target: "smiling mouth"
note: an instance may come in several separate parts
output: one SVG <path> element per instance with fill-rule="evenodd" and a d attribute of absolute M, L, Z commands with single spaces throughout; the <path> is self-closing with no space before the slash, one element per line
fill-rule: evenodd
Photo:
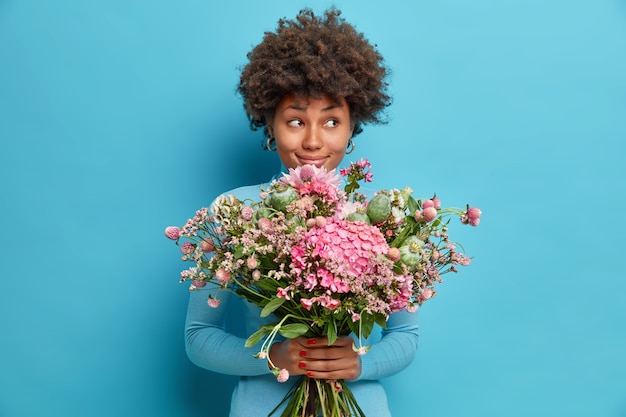
<path fill-rule="evenodd" d="M 314 165 L 318 167 L 318 168 L 322 166 L 326 160 L 327 159 L 326 157 L 318 156 L 297 156 L 298 159 L 302 165 Z"/>

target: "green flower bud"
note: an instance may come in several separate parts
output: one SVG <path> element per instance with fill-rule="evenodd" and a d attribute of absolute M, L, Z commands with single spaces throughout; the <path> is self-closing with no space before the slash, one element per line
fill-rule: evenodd
<path fill-rule="evenodd" d="M 421 252 L 424 246 L 424 242 L 415 236 L 409 236 L 400 248 L 401 257 L 400 258 L 402 262 L 408 266 L 415 266 L 420 262 L 421 258 Z"/>
<path fill-rule="evenodd" d="M 279 211 L 285 212 L 288 205 L 298 199 L 296 191 L 291 187 L 287 187 L 287 188 L 280 190 L 273 191 L 270 197 L 270 205 L 275 209 Z"/>
<path fill-rule="evenodd" d="M 353 222 L 358 222 L 356 221 L 363 222 L 369 224 L 371 224 L 369 217 L 364 213 L 353 212 L 347 216 L 347 220 Z"/>
<path fill-rule="evenodd" d="M 272 215 L 273 211 L 270 208 L 266 207 L 260 207 L 255 213 L 254 217 L 256 221 L 257 221 L 262 218 L 268 218 Z"/>
<path fill-rule="evenodd" d="M 367 215 L 373 224 L 383 223 L 389 216 L 391 212 L 391 204 L 390 200 L 388 196 L 384 194 L 376 194 L 368 204 L 366 212 Z"/>

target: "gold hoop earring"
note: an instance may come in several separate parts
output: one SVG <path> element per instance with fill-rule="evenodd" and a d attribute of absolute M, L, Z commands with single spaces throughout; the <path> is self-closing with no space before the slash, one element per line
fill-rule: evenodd
<path fill-rule="evenodd" d="M 267 139 L 265 146 L 265 149 L 273 152 L 277 150 L 276 141 L 274 137 L 270 136 Z"/>
<path fill-rule="evenodd" d="M 354 143 L 352 139 L 349 139 L 349 140 L 347 145 L 346 154 L 350 154 L 351 153 L 354 151 L 355 147 Z"/>

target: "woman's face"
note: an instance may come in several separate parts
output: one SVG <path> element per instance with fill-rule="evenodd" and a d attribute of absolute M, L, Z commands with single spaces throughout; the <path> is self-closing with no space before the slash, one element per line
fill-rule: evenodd
<path fill-rule="evenodd" d="M 275 137 L 278 154 L 283 164 L 288 168 L 293 168 L 307 164 L 315 165 L 330 170 L 337 168 L 345 155 L 348 142 L 352 135 L 353 129 L 350 117 L 350 111 L 347 102 L 342 98 L 340 102 L 336 102 L 325 95 L 319 100 L 311 97 L 298 99 L 293 95 L 287 95 L 280 102 L 276 108 L 272 121 L 268 127 L 271 135 Z"/>

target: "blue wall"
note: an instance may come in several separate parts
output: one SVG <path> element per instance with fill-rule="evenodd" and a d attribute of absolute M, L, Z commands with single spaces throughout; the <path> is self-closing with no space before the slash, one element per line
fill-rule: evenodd
<path fill-rule="evenodd" d="M 179 256 L 161 232 L 166 225 L 181 222 L 223 190 L 266 177 L 278 167 L 275 155 L 259 150 L 260 134 L 249 131 L 235 87 L 246 53 L 281 16 L 293 17 L 303 5 L 321 11 L 332 2 L 283 0 L 214 2 L 182 0 L 32 1 L 0 0 L 0 228 L 2 235 L 0 257 L 0 416 L 169 417 L 224 416 L 232 380 L 191 366 L 184 353 L 182 333 L 188 291 L 178 283 Z M 454 230 L 475 258 L 472 266 L 445 280 L 437 297 L 421 309 L 421 348 L 413 366 L 386 381 L 395 417 L 498 416 L 626 417 L 626 323 L 624 260 L 626 100 L 626 2 L 622 0 L 486 0 L 410 1 L 336 0 L 346 17 L 376 43 L 392 68 L 391 89 L 394 96 L 389 125 L 369 128 L 359 137 L 354 158 L 369 157 L 373 161 L 376 187 L 411 185 L 419 196 L 437 192 L 446 205 L 476 204 L 485 212 L 480 228 Z"/>

